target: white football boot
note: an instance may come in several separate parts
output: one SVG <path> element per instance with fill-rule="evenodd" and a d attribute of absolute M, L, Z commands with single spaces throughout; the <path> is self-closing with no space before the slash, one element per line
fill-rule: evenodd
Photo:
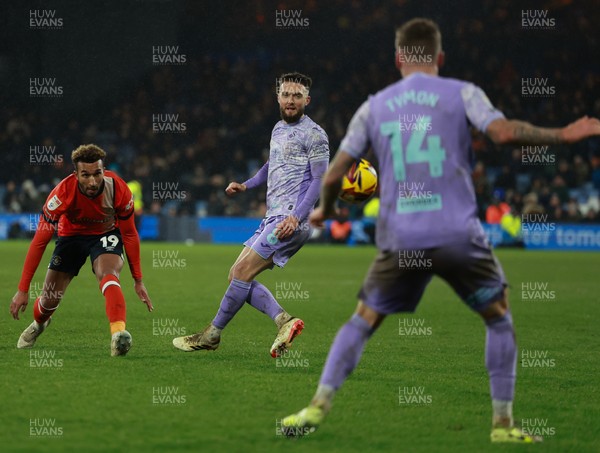
<path fill-rule="evenodd" d="M 301 334 L 304 328 L 304 323 L 300 318 L 292 317 L 288 321 L 283 324 L 279 330 L 275 340 L 270 350 L 270 355 L 274 358 L 280 357 L 283 353 L 289 349 L 294 339 Z"/>
<path fill-rule="evenodd" d="M 18 340 L 17 345 L 18 349 L 32 348 L 36 342 L 37 338 L 48 326 L 53 318 L 49 317 L 43 324 L 38 324 L 35 320 L 23 331 Z"/>
<path fill-rule="evenodd" d="M 191 335 L 174 338 L 172 342 L 175 347 L 186 352 L 190 352 L 200 350 L 215 350 L 218 348 L 220 341 L 220 329 L 218 329 L 211 324 L 210 324 L 202 331 Z"/>
<path fill-rule="evenodd" d="M 132 344 L 132 337 L 128 331 L 124 330 L 124 331 L 115 332 L 112 336 L 111 341 L 111 356 L 117 356 L 126 355 L 130 348 Z"/>

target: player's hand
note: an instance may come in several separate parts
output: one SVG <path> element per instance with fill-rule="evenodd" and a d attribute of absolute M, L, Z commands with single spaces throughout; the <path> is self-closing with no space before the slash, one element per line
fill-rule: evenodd
<path fill-rule="evenodd" d="M 277 238 L 281 240 L 291 236 L 296 230 L 299 224 L 299 219 L 291 214 L 281 222 L 276 225 L 276 229 L 274 233 Z"/>
<path fill-rule="evenodd" d="M 241 184 L 236 182 L 231 182 L 227 187 L 225 191 L 227 195 L 231 196 L 232 195 L 239 192 L 243 192 L 247 189 L 246 188 L 245 184 Z"/>
<path fill-rule="evenodd" d="M 324 221 L 328 219 L 333 217 L 338 214 L 337 209 L 334 210 L 331 214 L 325 213 L 322 207 L 318 206 L 320 207 L 315 208 L 309 216 L 309 220 L 310 224 L 314 227 L 320 228 L 324 228 Z"/>
<path fill-rule="evenodd" d="M 18 290 L 13 297 L 10 306 L 10 312 L 15 320 L 19 320 L 19 311 L 24 312 L 28 304 L 28 293 Z"/>
<path fill-rule="evenodd" d="M 141 281 L 135 281 L 134 288 L 136 293 L 142 302 L 146 305 L 149 312 L 153 312 L 153 305 L 149 296 L 146 288 L 143 282 Z"/>
<path fill-rule="evenodd" d="M 569 143 L 574 143 L 594 135 L 600 135 L 600 120 L 596 118 L 592 118 L 585 116 L 581 118 L 563 128 L 562 135 L 564 142 Z"/>

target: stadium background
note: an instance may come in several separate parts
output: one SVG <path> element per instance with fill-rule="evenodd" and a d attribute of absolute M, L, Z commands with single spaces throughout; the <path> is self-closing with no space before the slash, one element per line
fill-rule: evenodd
<path fill-rule="evenodd" d="M 494 104 L 510 118 L 519 118 L 548 127 L 565 125 L 584 114 L 597 116 L 600 109 L 598 94 L 598 39 L 594 28 L 598 14 L 591 2 L 549 1 L 527 5 L 508 1 L 458 2 L 371 1 L 367 3 L 340 0 L 327 2 L 251 2 L 135 1 L 124 3 L 98 2 L 86 5 L 70 2 L 14 4 L 4 7 L 0 61 L 0 79 L 3 90 L 0 181 L 0 213 L 37 213 L 49 190 L 70 171 L 70 151 L 81 143 L 94 142 L 108 150 L 107 165 L 128 180 L 140 181 L 144 208 L 143 238 L 184 239 L 185 234 L 167 234 L 163 227 L 170 218 L 217 216 L 260 217 L 265 213 L 264 188 L 228 200 L 223 189 L 230 180 L 242 181 L 253 174 L 267 157 L 270 131 L 279 117 L 274 95 L 275 78 L 283 72 L 298 70 L 313 76 L 312 102 L 306 113 L 325 128 L 334 154 L 352 114 L 366 97 L 399 78 L 393 63 L 394 26 L 411 17 L 424 14 L 440 22 L 447 62 L 440 74 L 474 81 L 484 89 Z M 490 205 L 507 204 L 517 219 L 523 214 L 541 214 L 544 223 L 600 223 L 600 140 L 588 140 L 574 146 L 550 146 L 546 162 L 528 163 L 521 147 L 497 147 L 478 133 L 474 133 L 474 179 L 482 221 Z M 30 92 L 30 78 L 53 78 L 63 92 L 57 97 L 33 97 Z M 527 7 L 547 12 L 556 25 L 545 29 L 522 27 L 521 18 Z M 27 20 L 32 10 L 52 10 L 64 23 L 55 29 L 31 27 Z M 527 96 L 522 93 L 523 80 L 545 80 L 551 94 Z M 13 216 L 0 237 L 29 235 L 26 226 L 16 227 Z M 62 156 L 62 162 L 31 162 L 36 150 Z M 300 19 L 296 26 L 287 27 L 277 20 L 276 10 Z M 157 53 L 171 58 L 170 63 L 157 65 Z M 350 220 L 362 217 L 361 209 L 351 208 Z M 247 222 L 245 230 L 229 238 L 236 242 L 247 233 Z M 154 128 L 174 126 L 181 130 L 161 132 Z M 197 234 L 191 238 L 211 239 Z"/>

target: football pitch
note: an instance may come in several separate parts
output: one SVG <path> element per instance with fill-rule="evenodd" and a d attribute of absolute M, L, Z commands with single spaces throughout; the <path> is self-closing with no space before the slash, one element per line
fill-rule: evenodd
<path fill-rule="evenodd" d="M 69 288 L 52 324 L 31 350 L 16 350 L 16 340 L 32 319 L 32 300 L 18 323 L 11 318 L 7 309 L 17 286 L 28 242 L 1 242 L 0 246 L 3 311 L 0 317 L 0 346 L 2 358 L 0 448 L 2 452 L 67 451 L 90 452 L 134 451 L 319 452 L 486 452 L 491 451 L 600 452 L 599 335 L 599 254 L 497 250 L 511 285 L 510 297 L 519 347 L 518 376 L 514 409 L 515 420 L 531 432 L 544 435 L 544 444 L 532 446 L 492 445 L 489 441 L 491 407 L 484 359 L 485 329 L 477 315 L 466 309 L 445 282 L 434 278 L 415 314 L 388 318 L 367 345 L 360 365 L 336 396 L 332 412 L 318 431 L 298 440 L 288 439 L 279 434 L 279 419 L 306 406 L 315 390 L 329 347 L 339 327 L 349 318 L 356 304 L 355 296 L 376 249 L 312 245 L 305 247 L 281 270 L 268 271 L 259 277 L 290 313 L 303 318 L 306 327 L 289 354 L 279 359 L 270 358 L 269 349 L 277 331 L 271 320 L 246 304 L 225 330 L 218 350 L 184 353 L 172 348 L 172 337 L 196 332 L 212 320 L 227 284 L 227 273 L 242 246 L 142 243 L 143 277 L 156 309 L 150 314 L 136 297 L 127 266 L 121 279 L 128 306 L 127 328 L 133 336 L 133 347 L 126 357 L 110 358 L 110 337 L 102 298 L 88 262 Z M 49 245 L 32 285 L 32 293 L 39 291 L 53 246 Z"/>

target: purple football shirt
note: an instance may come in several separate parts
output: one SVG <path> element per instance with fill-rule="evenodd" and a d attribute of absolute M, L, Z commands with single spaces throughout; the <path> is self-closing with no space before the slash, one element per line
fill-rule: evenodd
<path fill-rule="evenodd" d="M 470 124 L 483 132 L 493 120 L 505 117 L 500 111 L 494 108 L 483 91 L 479 87 L 464 81 L 418 73 L 414 73 L 371 96 L 357 111 L 339 148 L 357 159 L 363 156 L 371 145 L 379 162 L 380 208 L 376 236 L 377 247 L 382 250 L 420 249 L 435 247 L 483 236 L 483 231 L 477 216 L 477 205 L 471 177 L 472 160 Z"/>
<path fill-rule="evenodd" d="M 328 137 L 322 128 L 305 114 L 298 122 L 290 124 L 280 120 L 275 126 L 271 136 L 267 186 L 267 212 L 266 217 L 285 216 L 295 213 L 296 208 L 300 205 L 314 176 L 311 172 L 311 165 L 322 162 L 322 173 L 326 170 L 329 159 L 329 148 Z M 312 207 L 316 201 L 315 197 Z"/>

